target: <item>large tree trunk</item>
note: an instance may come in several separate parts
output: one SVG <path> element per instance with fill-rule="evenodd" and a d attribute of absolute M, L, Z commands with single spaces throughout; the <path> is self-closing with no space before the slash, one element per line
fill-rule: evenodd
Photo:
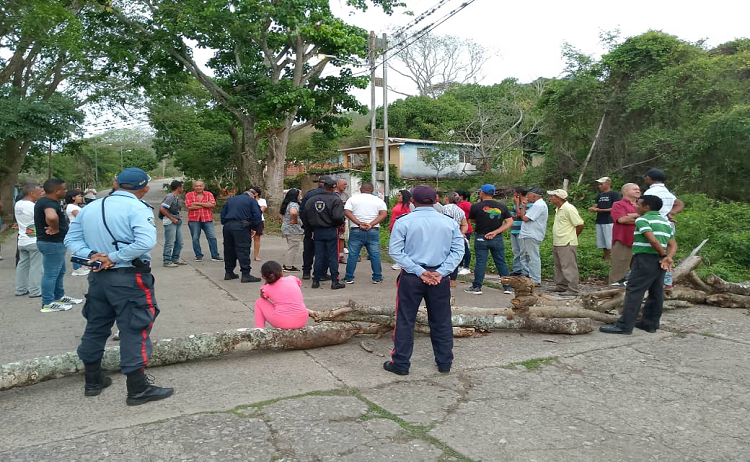
<path fill-rule="evenodd" d="M 696 255 L 692 255 L 682 260 L 675 268 L 673 272 L 672 271 L 673 284 L 676 284 L 684 279 L 700 265 L 702 261 L 701 257 Z"/>
<path fill-rule="evenodd" d="M 669 290 L 665 290 L 664 297 L 665 300 L 683 300 L 692 303 L 702 304 L 706 303 L 706 298 L 707 294 L 705 292 L 688 288 L 683 286 L 676 286 Z"/>
<path fill-rule="evenodd" d="M 325 323 L 291 330 L 273 329 L 239 329 L 235 331 L 199 334 L 181 338 L 160 340 L 153 343 L 153 350 L 149 366 L 154 367 L 219 356 L 229 354 L 238 347 L 244 350 L 262 350 L 307 349 L 343 343 L 361 331 L 361 327 L 353 323 Z M 76 374 L 83 371 L 83 363 L 79 360 L 76 351 L 24 361 L 0 365 L 0 390 L 30 385 L 55 378 Z M 120 356 L 119 347 L 110 347 L 105 350 L 102 365 L 106 370 L 119 370 Z"/>
<path fill-rule="evenodd" d="M 266 159 L 265 184 L 265 195 L 270 209 L 275 210 L 279 207 L 283 199 L 284 184 L 286 160 L 286 155 L 291 126 L 291 122 L 288 122 L 284 129 L 280 130 L 268 137 L 268 141 L 269 147 Z"/>
<path fill-rule="evenodd" d="M 705 283 L 693 270 L 685 276 L 685 281 L 691 285 L 696 289 L 709 294 L 714 292 L 713 288 Z"/>
<path fill-rule="evenodd" d="M 714 292 L 730 293 L 739 295 L 750 296 L 750 280 L 742 283 L 734 283 L 728 282 L 715 275 L 711 275 L 706 278 L 706 283 L 710 286 L 714 288 Z"/>
<path fill-rule="evenodd" d="M 31 142 L 25 142 L 15 139 L 6 139 L 2 144 L 2 152 L 0 158 L 4 161 L 0 165 L 0 200 L 2 204 L 2 210 L 0 213 L 3 223 L 10 225 L 13 215 L 13 189 L 18 180 L 18 176 L 23 165 L 25 157 L 31 146 Z"/>
<path fill-rule="evenodd" d="M 242 144 L 241 161 L 237 168 L 242 170 L 242 177 L 246 183 L 238 185 L 238 192 L 241 192 L 252 186 L 258 186 L 265 189 L 263 180 L 262 165 L 259 161 L 258 150 L 258 144 L 255 131 L 255 119 L 245 116 L 240 120 L 242 127 Z"/>

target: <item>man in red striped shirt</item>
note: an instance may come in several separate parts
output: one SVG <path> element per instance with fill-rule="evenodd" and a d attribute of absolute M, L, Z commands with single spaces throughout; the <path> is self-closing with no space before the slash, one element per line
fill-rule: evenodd
<path fill-rule="evenodd" d="M 219 254 L 217 240 L 215 234 L 215 227 L 213 219 L 213 208 L 217 205 L 213 195 L 210 191 L 206 191 L 204 182 L 200 180 L 196 180 L 193 184 L 193 191 L 186 193 L 185 202 L 188 209 L 188 225 L 192 239 L 192 244 L 196 259 L 196 261 L 203 261 L 203 255 L 200 243 L 201 231 L 205 232 L 206 238 L 208 242 L 212 261 L 224 261 Z"/>

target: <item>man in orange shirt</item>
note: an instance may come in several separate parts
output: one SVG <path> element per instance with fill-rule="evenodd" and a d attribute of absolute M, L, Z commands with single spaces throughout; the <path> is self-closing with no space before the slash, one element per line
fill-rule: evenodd
<path fill-rule="evenodd" d="M 196 259 L 196 261 L 203 261 L 203 255 L 200 243 L 201 231 L 205 232 L 206 238 L 208 242 L 211 255 L 211 260 L 219 262 L 223 260 L 219 254 L 217 240 L 215 234 L 215 227 L 213 219 L 213 208 L 217 205 L 213 195 L 210 191 L 206 191 L 204 182 L 197 180 L 193 182 L 193 191 L 186 193 L 185 201 L 188 211 L 188 225 L 192 239 L 192 244 Z"/>

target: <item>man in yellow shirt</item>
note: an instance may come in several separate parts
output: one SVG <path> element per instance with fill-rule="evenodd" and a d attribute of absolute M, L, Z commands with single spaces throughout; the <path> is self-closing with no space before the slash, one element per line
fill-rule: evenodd
<path fill-rule="evenodd" d="M 555 288 L 550 289 L 555 292 L 561 292 L 578 293 L 579 277 L 577 257 L 578 236 L 584 228 L 584 223 L 575 207 L 566 200 L 569 195 L 562 188 L 547 192 L 550 197 L 550 202 L 556 206 L 556 210 L 553 227 L 553 251 Z"/>

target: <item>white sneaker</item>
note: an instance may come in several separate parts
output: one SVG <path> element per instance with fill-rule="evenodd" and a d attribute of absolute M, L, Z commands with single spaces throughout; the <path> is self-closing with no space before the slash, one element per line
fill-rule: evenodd
<path fill-rule="evenodd" d="M 79 299 L 70 297 L 66 295 L 64 295 L 64 296 L 52 303 L 73 304 L 79 304 L 83 303 L 83 299 Z"/>
<path fill-rule="evenodd" d="M 401 270 L 401 269 L 400 265 L 396 264 L 394 264 L 390 267 L 394 270 Z"/>
<path fill-rule="evenodd" d="M 466 275 L 471 274 L 471 273 L 470 269 L 464 267 L 460 269 L 459 268 L 458 275 Z"/>
<path fill-rule="evenodd" d="M 67 311 L 72 309 L 72 305 L 55 301 L 49 304 L 43 306 L 40 312 L 45 313 L 61 311 Z"/>
<path fill-rule="evenodd" d="M 73 276 L 85 276 L 89 274 L 90 273 L 90 269 L 83 267 L 81 267 L 81 268 L 73 270 L 71 274 Z"/>

